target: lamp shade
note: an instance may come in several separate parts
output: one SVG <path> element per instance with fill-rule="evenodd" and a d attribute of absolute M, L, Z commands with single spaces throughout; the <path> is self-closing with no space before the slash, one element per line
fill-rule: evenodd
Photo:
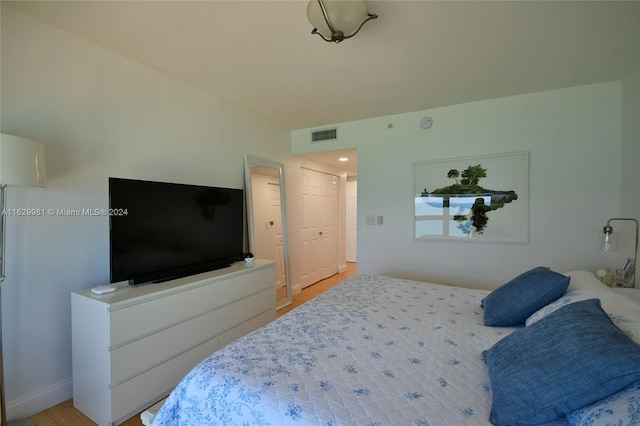
<path fill-rule="evenodd" d="M 29 186 L 33 186 L 46 187 L 45 155 L 44 146 L 42 143 L 29 139 L 6 134 L 0 134 L 0 185 Z"/>
<path fill-rule="evenodd" d="M 600 236 L 599 245 L 599 249 L 604 252 L 611 253 L 615 253 L 617 250 L 618 242 L 617 244 L 618 238 L 618 233 L 613 232 L 613 228 L 610 226 L 605 226 Z"/>
<path fill-rule="evenodd" d="M 311 0 L 307 7 L 307 14 L 309 21 L 314 27 L 314 31 L 316 31 L 327 41 L 339 42 L 356 34 L 366 21 L 377 18 L 377 15 L 373 15 L 369 14 L 366 0 L 351 0 L 347 1 L 341 0 Z"/>

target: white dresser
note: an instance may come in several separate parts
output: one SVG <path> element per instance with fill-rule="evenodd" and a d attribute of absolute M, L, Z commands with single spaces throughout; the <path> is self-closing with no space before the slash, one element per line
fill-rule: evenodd
<path fill-rule="evenodd" d="M 250 332 L 276 319 L 276 262 L 256 259 L 250 267 L 241 261 L 230 267 L 163 283 L 138 286 L 121 285 L 116 292 L 95 296 L 88 288 L 73 292 L 71 296 L 72 312 L 73 402 L 75 407 L 101 426 L 119 424 L 166 396 L 195 365 L 217 349 Z"/>

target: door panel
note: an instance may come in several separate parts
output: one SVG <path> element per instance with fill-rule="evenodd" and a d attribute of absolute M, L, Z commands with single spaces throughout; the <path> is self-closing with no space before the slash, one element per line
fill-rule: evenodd
<path fill-rule="evenodd" d="M 302 265 L 301 284 L 303 288 L 314 283 L 337 273 L 338 231 L 338 177 L 306 169 L 302 169 L 302 223 Z"/>
<path fill-rule="evenodd" d="M 317 257 L 316 253 L 317 247 L 317 237 L 318 235 L 316 223 L 316 204 L 317 184 L 312 173 L 308 170 L 302 169 L 301 197 L 302 217 L 301 243 L 302 253 L 301 284 L 302 288 L 314 283 L 318 275 L 317 268 Z"/>
<path fill-rule="evenodd" d="M 275 257 L 277 265 L 277 286 L 278 288 L 286 286 L 286 278 L 284 262 L 284 243 L 282 222 L 281 213 L 280 215 L 281 209 L 280 184 L 269 184 L 269 194 L 271 202 L 271 217 L 270 224 L 273 222 L 272 226 L 275 251 Z"/>
<path fill-rule="evenodd" d="M 346 256 L 346 262 L 356 262 L 357 256 L 357 181 L 349 181 L 347 184 L 347 203 L 346 207 L 347 221 Z"/>

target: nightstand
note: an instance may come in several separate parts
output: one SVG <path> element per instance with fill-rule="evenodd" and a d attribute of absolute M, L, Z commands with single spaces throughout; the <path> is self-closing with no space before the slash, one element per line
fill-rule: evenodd
<path fill-rule="evenodd" d="M 640 289 L 634 288 L 612 287 L 611 288 L 612 291 L 622 294 L 639 303 L 640 303 Z"/>

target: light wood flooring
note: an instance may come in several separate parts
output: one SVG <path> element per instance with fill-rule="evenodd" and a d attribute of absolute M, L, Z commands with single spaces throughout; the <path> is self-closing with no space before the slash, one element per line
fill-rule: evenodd
<path fill-rule="evenodd" d="M 356 263 L 347 262 L 347 268 L 345 272 L 339 273 L 320 281 L 305 288 L 299 293 L 293 296 L 293 301 L 291 305 L 281 309 L 277 313 L 278 317 L 288 312 L 298 306 L 312 299 L 335 285 L 356 274 Z"/>
<path fill-rule="evenodd" d="M 71 399 L 30 417 L 36 426 L 94 426 L 96 424 L 73 407 L 73 402 Z M 293 296 L 293 303 L 277 312 L 278 317 L 300 305 L 312 299 L 318 295 L 342 281 L 356 274 L 356 263 L 347 263 L 347 270 L 305 288 L 298 294 Z M 124 426 L 143 426 L 140 416 L 136 415 L 122 424 Z"/>

